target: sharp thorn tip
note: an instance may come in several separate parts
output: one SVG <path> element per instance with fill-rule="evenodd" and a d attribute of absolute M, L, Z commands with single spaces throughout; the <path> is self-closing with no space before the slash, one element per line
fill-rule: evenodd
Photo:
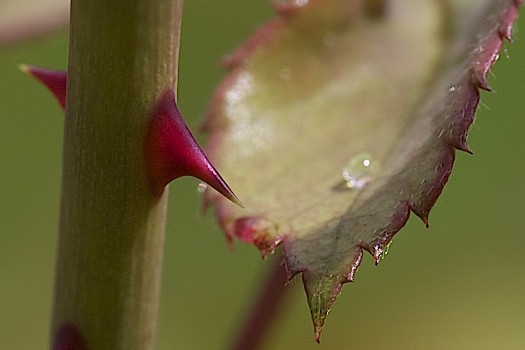
<path fill-rule="evenodd" d="M 32 68 L 29 65 L 25 64 L 19 64 L 18 67 L 18 69 L 22 72 L 26 74 L 31 74 L 30 69 Z"/>

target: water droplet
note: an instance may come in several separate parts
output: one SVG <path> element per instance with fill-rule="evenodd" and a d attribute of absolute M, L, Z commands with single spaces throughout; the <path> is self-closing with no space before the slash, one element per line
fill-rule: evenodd
<path fill-rule="evenodd" d="M 197 187 L 197 191 L 202 194 L 203 193 L 205 192 L 208 186 L 206 183 L 202 182 L 200 182 Z"/>
<path fill-rule="evenodd" d="M 279 72 L 279 75 L 281 79 L 285 80 L 289 80 L 291 76 L 291 72 L 292 73 L 290 68 L 284 67 L 286 68 L 282 68 Z"/>
<path fill-rule="evenodd" d="M 509 53 L 507 48 L 504 48 L 503 51 L 506 58 L 507 59 L 509 59 L 510 58 Z"/>
<path fill-rule="evenodd" d="M 449 89 L 449 92 L 455 92 L 456 91 L 456 87 L 455 86 L 451 86 Z"/>
<path fill-rule="evenodd" d="M 346 187 L 352 189 L 361 189 L 367 185 L 371 181 L 375 165 L 370 155 L 366 154 L 359 154 L 351 159 L 347 165 L 343 170 L 342 176 L 346 182 Z"/>
<path fill-rule="evenodd" d="M 381 259 L 383 259 L 388 255 L 389 251 L 392 241 L 390 241 L 386 246 L 384 250 L 383 250 L 381 255 Z"/>

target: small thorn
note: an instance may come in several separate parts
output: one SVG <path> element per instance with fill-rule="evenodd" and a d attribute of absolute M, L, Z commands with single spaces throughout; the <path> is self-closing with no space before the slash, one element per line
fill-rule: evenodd
<path fill-rule="evenodd" d="M 451 146 L 460 151 L 473 155 L 474 153 L 470 148 L 466 140 L 466 135 L 462 135 L 461 139 L 456 142 L 452 142 Z"/>
<path fill-rule="evenodd" d="M 148 130 L 146 145 L 146 160 L 152 189 L 156 195 L 160 195 L 167 184 L 177 178 L 184 176 L 193 176 L 208 184 L 228 199 L 242 208 L 243 205 L 219 174 L 206 156 L 188 128 L 177 106 L 172 89 L 168 89 L 159 99 L 153 110 L 152 116 Z"/>
<path fill-rule="evenodd" d="M 510 25 L 502 25 L 499 30 L 499 34 L 502 39 L 505 39 L 511 43 L 513 42 L 512 36 L 511 31 L 512 33 L 512 26 Z"/>
<path fill-rule="evenodd" d="M 373 251 L 372 255 L 374 259 L 375 265 L 377 266 L 380 262 L 384 252 L 384 250 L 379 244 L 375 244 L 373 247 Z"/>
<path fill-rule="evenodd" d="M 18 67 L 22 72 L 33 77 L 38 80 L 45 85 L 48 89 L 55 97 L 64 111 L 65 108 L 66 100 L 67 74 L 67 71 L 57 70 L 52 70 L 46 69 L 24 64 L 20 64 Z"/>
<path fill-rule="evenodd" d="M 488 84 L 488 82 L 486 78 L 481 78 L 480 80 L 479 78 L 478 84 L 479 88 L 484 90 L 488 92 L 492 92 L 492 90 Z"/>
<path fill-rule="evenodd" d="M 355 273 L 356 273 L 361 263 L 363 255 L 363 252 L 361 247 L 357 247 L 356 253 L 354 258 L 351 263 L 350 267 L 350 271 L 346 274 L 346 281 L 349 282 L 353 282 L 355 277 Z"/>
<path fill-rule="evenodd" d="M 462 144 L 461 146 L 457 148 L 458 150 L 462 151 L 471 155 L 475 154 L 474 153 L 467 144 Z"/>
<path fill-rule="evenodd" d="M 422 220 L 424 224 L 427 229 L 429 228 L 429 220 L 428 216 L 426 216 L 422 218 Z"/>

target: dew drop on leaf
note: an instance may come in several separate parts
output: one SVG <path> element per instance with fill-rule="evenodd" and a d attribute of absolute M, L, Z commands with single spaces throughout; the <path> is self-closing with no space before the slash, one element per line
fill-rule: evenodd
<path fill-rule="evenodd" d="M 208 186 L 206 183 L 202 182 L 200 182 L 197 187 L 197 191 L 201 194 L 205 192 Z"/>
<path fill-rule="evenodd" d="M 372 176 L 376 165 L 369 154 L 360 154 L 353 157 L 347 164 L 343 169 L 342 175 L 346 183 L 346 187 L 350 189 L 362 189 L 372 180 Z"/>
<path fill-rule="evenodd" d="M 385 258 L 388 255 L 389 251 L 392 241 L 390 241 L 382 251 L 381 257 L 380 255 L 381 260 Z"/>

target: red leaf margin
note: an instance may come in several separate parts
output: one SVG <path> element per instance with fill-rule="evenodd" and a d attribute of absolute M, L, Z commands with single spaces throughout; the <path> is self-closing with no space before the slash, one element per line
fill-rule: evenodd
<path fill-rule="evenodd" d="M 450 150 L 445 153 L 435 180 L 428 184 L 426 200 L 418 205 L 410 204 L 393 215 L 392 228 L 386 243 L 403 227 L 408 219 L 408 211 L 412 210 L 428 227 L 428 216 L 430 211 L 443 189 L 451 172 L 456 149 L 472 154 L 467 142 L 468 130 L 474 119 L 474 115 L 480 98 L 479 88 L 491 92 L 487 82 L 487 77 L 493 65 L 497 60 L 505 38 L 511 42 L 512 26 L 517 16 L 519 7 L 524 0 L 512 0 L 512 4 L 505 13 L 501 15 L 500 26 L 480 43 L 480 54 L 475 65 L 470 68 L 470 79 L 463 83 L 468 92 L 465 96 L 465 102 L 463 106 L 458 106 L 455 115 L 459 117 L 456 121 L 458 126 L 455 130 L 456 134 L 450 144 L 443 145 Z M 208 141 L 207 147 L 212 155 L 221 137 L 220 132 L 222 121 L 217 118 L 218 113 L 215 108 L 224 98 L 225 94 L 237 77 L 235 70 L 261 45 L 272 38 L 285 23 L 291 12 L 296 11 L 296 7 L 288 8 L 284 11 L 278 6 L 279 16 L 261 28 L 243 45 L 232 54 L 224 59 L 222 65 L 227 69 L 233 71 L 217 88 L 201 128 L 206 132 L 212 132 Z M 257 232 L 265 231 L 270 224 L 264 222 L 264 218 L 251 216 L 237 219 L 233 225 L 226 221 L 229 216 L 229 206 L 223 206 L 221 201 L 210 192 L 204 199 L 204 206 L 207 207 L 213 203 L 217 204 L 216 211 L 219 222 L 227 235 L 228 242 L 235 238 L 254 244 L 266 255 L 269 246 L 273 249 L 285 239 L 268 242 L 261 241 L 260 236 L 256 241 L 250 238 Z M 363 246 L 362 248 L 368 251 L 378 260 L 377 246 Z M 288 277 L 291 278 L 296 274 L 303 271 L 292 271 Z"/>

